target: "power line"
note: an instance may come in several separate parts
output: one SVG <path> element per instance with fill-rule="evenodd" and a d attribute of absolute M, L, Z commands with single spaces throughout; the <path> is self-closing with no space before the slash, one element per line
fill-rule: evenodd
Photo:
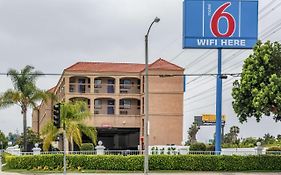
<path fill-rule="evenodd" d="M 262 32 L 266 35 L 264 36 L 262 37 L 267 37 L 271 35 L 276 33 L 277 31 L 281 30 L 281 26 L 278 26 L 278 24 L 276 25 L 270 29 L 269 28 L 270 33 Z M 233 55 L 229 57 L 222 62 L 222 64 L 224 64 L 232 60 L 229 58 L 232 58 L 240 55 L 246 52 L 248 50 L 244 50 L 242 51 L 237 51 L 236 53 L 232 54 Z M 216 65 L 214 66 L 203 73 L 207 73 L 210 72 L 216 68 Z M 189 82 L 187 82 L 187 84 L 185 85 L 187 85 L 199 79 L 199 77 L 198 77 L 194 79 Z M 271 31 L 273 30 L 274 30 L 276 31 Z"/>
<path fill-rule="evenodd" d="M 195 111 L 199 109 L 203 109 L 214 105 L 217 103 L 214 102 L 212 103 L 210 103 L 203 106 L 198 106 L 200 107 L 193 108 L 189 110 L 187 110 L 187 112 L 191 112 Z M 221 102 L 225 102 L 231 100 L 232 100 L 232 98 L 229 98 L 224 100 Z"/>

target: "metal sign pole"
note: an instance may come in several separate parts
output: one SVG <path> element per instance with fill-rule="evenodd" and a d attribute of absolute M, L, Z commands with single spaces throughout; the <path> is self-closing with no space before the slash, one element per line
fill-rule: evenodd
<path fill-rule="evenodd" d="M 216 133 L 215 144 L 215 148 L 216 154 L 220 154 L 221 150 L 221 123 L 222 99 L 222 85 L 221 70 L 222 64 L 221 66 L 222 53 L 222 49 L 220 48 L 218 48 L 218 68 L 217 81 L 216 98 Z"/>

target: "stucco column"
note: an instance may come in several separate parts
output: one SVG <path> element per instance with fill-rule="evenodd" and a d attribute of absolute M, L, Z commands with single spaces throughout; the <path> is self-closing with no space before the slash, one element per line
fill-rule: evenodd
<path fill-rule="evenodd" d="M 120 109 L 119 108 L 120 104 L 119 106 L 120 97 L 119 96 L 115 98 L 115 115 L 119 115 L 120 113 Z"/>
<path fill-rule="evenodd" d="M 65 94 L 68 94 L 69 92 L 69 81 L 70 77 L 69 76 L 65 76 Z"/>
<path fill-rule="evenodd" d="M 118 95 L 120 94 L 120 78 L 119 77 L 115 77 L 115 94 L 119 94 Z"/>
<path fill-rule="evenodd" d="M 91 76 L 90 81 L 91 82 L 90 87 L 90 92 L 91 94 L 94 93 L 94 82 L 95 76 Z M 92 100 L 92 99 L 91 98 L 91 100 Z M 91 106 L 92 106 L 92 105 L 91 104 Z"/>

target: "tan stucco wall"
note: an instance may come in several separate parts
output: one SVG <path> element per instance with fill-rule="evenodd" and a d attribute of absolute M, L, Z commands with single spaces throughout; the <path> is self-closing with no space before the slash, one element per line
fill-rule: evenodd
<path fill-rule="evenodd" d="M 111 98 L 115 100 L 115 115 L 92 115 L 92 118 L 85 121 L 88 125 L 99 127 L 109 127 L 107 126 L 125 128 L 140 128 L 141 130 L 140 136 L 143 136 L 143 121 L 142 123 L 143 115 L 143 96 L 144 98 L 143 89 L 143 74 L 127 73 L 116 75 L 116 72 L 98 73 L 66 72 L 60 80 L 58 88 L 56 90 L 57 95 L 59 95 L 61 100 L 70 101 L 68 100 L 74 97 L 82 97 L 90 99 L 90 109 L 93 114 L 94 112 L 94 100 L 100 98 Z M 182 140 L 183 116 L 183 77 L 181 76 L 162 77 L 158 76 L 149 76 L 149 111 L 150 133 L 149 139 L 150 145 L 180 144 Z M 78 77 L 84 76 L 90 78 L 90 82 L 89 93 L 69 93 L 69 78 L 73 76 Z M 107 93 L 94 93 L 94 79 L 98 77 L 99 78 L 106 77 L 115 78 L 115 92 L 111 94 Z M 139 93 L 135 94 L 129 94 L 131 93 L 124 94 L 120 93 L 120 79 L 125 78 L 126 77 L 132 77 L 135 85 L 137 84 L 137 78 L 141 80 Z M 137 109 L 137 102 L 133 100 L 132 105 L 133 107 L 129 113 L 139 110 L 141 114 L 139 115 L 127 115 L 129 116 L 120 115 L 119 104 L 119 100 L 125 98 L 137 99 L 140 100 L 140 109 Z M 40 129 L 47 122 L 51 120 L 51 110 L 52 105 L 49 101 L 47 104 L 43 103 L 39 110 L 39 121 Z M 172 74 L 183 74 L 183 71 L 167 71 L 151 70 L 149 74 L 165 74 L 163 75 Z M 36 112 L 34 112 L 33 123 L 35 129 L 36 127 Z M 102 110 L 107 108 L 103 106 Z M 103 82 L 107 83 L 105 80 Z"/>
<path fill-rule="evenodd" d="M 162 77 L 158 76 L 150 76 L 149 79 L 149 125 L 150 129 L 149 142 L 150 145 L 158 145 L 175 144 L 180 145 L 182 141 L 183 129 L 183 80 L 184 82 L 183 76 L 178 76 L 183 74 L 183 71 L 164 71 L 154 70 L 149 73 L 158 75 L 160 74 L 167 75 L 171 75 L 175 74 L 176 76 L 166 76 Z"/>

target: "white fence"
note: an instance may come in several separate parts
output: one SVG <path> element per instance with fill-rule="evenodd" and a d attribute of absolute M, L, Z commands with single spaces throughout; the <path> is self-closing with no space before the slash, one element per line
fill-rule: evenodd
<path fill-rule="evenodd" d="M 256 148 L 223 148 L 221 152 L 209 151 L 189 151 L 189 146 L 168 146 L 158 145 L 156 146 L 149 146 L 149 154 L 152 155 L 186 155 L 188 154 L 193 155 L 197 154 L 208 155 L 213 155 L 217 154 L 224 155 L 243 155 L 241 156 L 249 155 L 270 154 L 276 154 L 281 155 L 281 151 L 272 151 L 270 152 L 266 151 L 266 148 L 263 148 L 261 152 L 259 153 Z M 103 155 L 125 155 L 123 156 L 130 155 L 142 155 L 144 151 L 136 150 L 103 150 Z M 34 155 L 38 154 L 38 151 L 37 153 L 31 152 L 21 152 L 19 148 L 17 147 L 10 147 L 4 151 L 13 155 Z M 94 151 L 67 151 L 67 154 L 73 154 L 78 155 L 76 154 L 87 155 L 97 155 L 97 150 L 92 150 Z M 63 151 L 53 151 L 49 152 L 39 152 L 40 155 L 41 154 L 63 154 Z"/>

